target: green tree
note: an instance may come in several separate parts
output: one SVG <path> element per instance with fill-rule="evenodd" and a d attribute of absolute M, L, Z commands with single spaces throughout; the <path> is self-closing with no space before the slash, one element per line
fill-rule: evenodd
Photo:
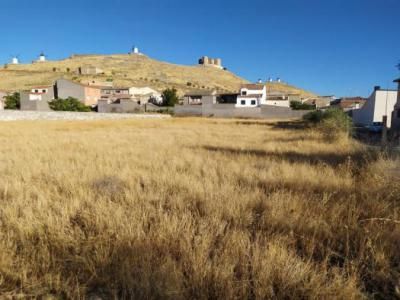
<path fill-rule="evenodd" d="M 58 99 L 52 100 L 49 104 L 50 108 L 55 111 L 70 111 L 83 112 L 87 112 L 92 111 L 90 107 L 86 106 L 77 99 L 70 97 L 69 97 L 65 99 Z"/>
<path fill-rule="evenodd" d="M 323 111 L 313 111 L 303 116 L 304 120 L 309 122 L 315 124 L 316 126 L 327 140 L 333 141 L 337 140 L 341 137 L 348 137 L 352 132 L 352 120 L 347 113 L 337 108 L 330 108 Z"/>
<path fill-rule="evenodd" d="M 5 97 L 5 108 L 8 109 L 20 109 L 20 93 L 15 92 L 15 93 L 12 94 Z"/>
<path fill-rule="evenodd" d="M 179 102 L 179 99 L 177 94 L 177 90 L 174 88 L 170 88 L 166 89 L 162 92 L 163 106 L 173 106 Z"/>

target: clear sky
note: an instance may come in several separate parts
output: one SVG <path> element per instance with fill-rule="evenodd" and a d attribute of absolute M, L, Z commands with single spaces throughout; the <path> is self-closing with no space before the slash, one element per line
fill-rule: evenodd
<path fill-rule="evenodd" d="M 212 0 L 195 1 L 185 0 L 148 0 L 144 1 L 124 0 L 0 0 L 0 63 L 7 63 L 13 54 L 18 54 L 23 62 L 28 62 L 36 58 L 42 50 L 52 59 L 64 58 L 73 53 L 127 53 L 133 44 L 138 45 L 141 51 L 155 59 L 181 64 L 196 64 L 199 56 L 221 57 L 225 66 L 235 73 L 249 80 L 281 77 L 284 81 L 324 95 L 333 94 L 337 96 L 358 95 L 367 96 L 375 85 L 394 88 L 393 79 L 400 74 L 394 66 L 400 61 L 400 0 Z"/>

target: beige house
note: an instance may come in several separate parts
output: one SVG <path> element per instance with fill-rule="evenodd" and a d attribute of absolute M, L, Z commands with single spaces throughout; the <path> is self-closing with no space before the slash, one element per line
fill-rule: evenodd
<path fill-rule="evenodd" d="M 25 111 L 49 111 L 51 110 L 48 103 L 54 99 L 54 86 L 37 86 L 32 88 L 28 91 L 24 91 L 20 93 L 20 110 Z"/>
<path fill-rule="evenodd" d="M 193 91 L 184 95 L 184 105 L 202 105 L 205 99 L 214 98 L 216 98 L 217 94 L 216 91 L 207 91 L 201 90 L 199 91 Z"/>
<path fill-rule="evenodd" d="M 323 108 L 328 107 L 332 104 L 330 103 L 335 100 L 335 97 L 333 96 L 319 96 L 315 97 L 309 98 L 302 100 L 302 104 L 303 103 L 311 105 L 315 105 L 316 108 Z"/>
<path fill-rule="evenodd" d="M 97 105 L 98 100 L 101 99 L 101 92 L 103 87 L 99 86 L 92 86 L 74 82 L 70 80 L 64 79 L 60 79 L 56 81 L 55 88 L 56 93 L 55 94 L 55 98 L 60 99 L 58 98 L 65 99 L 71 97 L 76 98 L 84 104 L 88 106 L 93 106 Z"/>

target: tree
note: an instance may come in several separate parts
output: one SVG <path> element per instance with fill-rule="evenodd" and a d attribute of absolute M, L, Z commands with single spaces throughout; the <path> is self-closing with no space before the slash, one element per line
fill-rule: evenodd
<path fill-rule="evenodd" d="M 20 93 L 15 92 L 15 93 L 12 94 L 5 97 L 5 108 L 8 109 L 20 109 Z"/>
<path fill-rule="evenodd" d="M 69 97 L 65 99 L 58 99 L 52 100 L 49 104 L 50 108 L 55 111 L 72 111 L 83 112 L 87 112 L 92 111 L 90 107 L 86 106 L 77 99 L 70 97 Z"/>
<path fill-rule="evenodd" d="M 174 88 L 168 88 L 162 92 L 163 106 L 173 106 L 179 102 L 179 99 L 177 94 L 177 90 Z"/>
<path fill-rule="evenodd" d="M 313 110 L 315 109 L 315 105 L 311 105 L 306 103 L 302 103 L 299 101 L 290 101 L 290 107 L 294 110 Z"/>

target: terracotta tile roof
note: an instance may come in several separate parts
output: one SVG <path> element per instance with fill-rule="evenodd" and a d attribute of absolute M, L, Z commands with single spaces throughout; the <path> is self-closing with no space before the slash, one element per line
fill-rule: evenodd
<path fill-rule="evenodd" d="M 339 107 L 344 108 L 350 108 L 354 106 L 356 104 L 364 105 L 367 100 L 366 98 L 358 97 L 350 97 L 348 98 L 344 98 L 340 99 L 338 103 Z"/>

